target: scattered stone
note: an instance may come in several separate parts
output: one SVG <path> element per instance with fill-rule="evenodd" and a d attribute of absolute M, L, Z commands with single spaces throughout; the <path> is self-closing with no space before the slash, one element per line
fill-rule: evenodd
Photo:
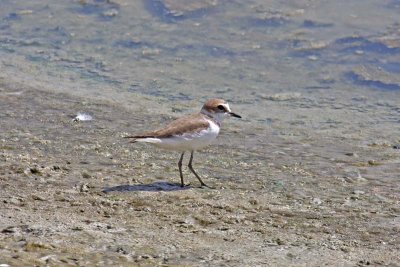
<path fill-rule="evenodd" d="M 82 178 L 88 179 L 92 177 L 91 176 L 90 174 L 86 172 L 82 172 Z"/>
<path fill-rule="evenodd" d="M 303 46 L 296 48 L 296 51 L 304 51 L 319 50 L 323 49 L 327 47 L 328 47 L 329 43 L 322 41 L 312 41 L 310 42 L 306 42 Z"/>
<path fill-rule="evenodd" d="M 250 204 L 255 205 L 259 204 L 259 202 L 255 199 L 250 199 L 249 202 Z"/>
<path fill-rule="evenodd" d="M 8 227 L 3 229 L 1 232 L 7 234 L 15 233 L 17 232 L 16 228 L 18 227 L 14 226 L 10 226 Z"/>
<path fill-rule="evenodd" d="M 367 266 L 371 265 L 371 262 L 367 260 L 360 260 L 358 263 L 360 264 L 357 266 L 362 266 L 367 265 Z"/>
<path fill-rule="evenodd" d="M 314 61 L 318 60 L 318 56 L 314 55 L 310 55 L 309 57 L 308 55 L 308 59 Z"/>
<path fill-rule="evenodd" d="M 152 212 L 152 208 L 148 207 L 144 207 L 142 210 L 146 212 Z"/>
<path fill-rule="evenodd" d="M 81 192 L 89 192 L 89 187 L 87 183 L 84 183 L 80 185 L 79 190 Z"/>
<path fill-rule="evenodd" d="M 55 262 L 56 260 L 56 255 L 46 255 L 48 256 L 44 256 L 39 259 L 39 260 L 47 263 L 48 264 L 52 262 Z"/>
<path fill-rule="evenodd" d="M 312 200 L 312 204 L 317 205 L 321 205 L 322 204 L 322 200 L 319 198 L 313 198 Z"/>
<path fill-rule="evenodd" d="M 378 166 L 383 164 L 374 160 L 370 160 L 369 159 L 368 164 L 372 166 Z"/>
<path fill-rule="evenodd" d="M 23 201 L 24 200 L 16 197 L 11 197 L 11 198 L 3 200 L 4 203 L 7 203 L 15 205 L 20 205 Z"/>
<path fill-rule="evenodd" d="M 352 247 L 347 246 L 343 246 L 340 248 L 343 252 L 348 253 L 353 251 Z"/>
<path fill-rule="evenodd" d="M 46 201 L 47 199 L 41 196 L 35 194 L 31 196 L 33 197 L 32 198 L 33 200 Z"/>
<path fill-rule="evenodd" d="M 160 54 L 160 50 L 158 49 L 145 49 L 143 50 L 142 51 L 142 55 L 146 57 L 150 57 L 159 55 Z"/>
<path fill-rule="evenodd" d="M 56 165 L 54 165 L 54 167 L 53 165 L 51 169 L 54 171 L 58 171 L 61 170 L 60 166 Z"/>
<path fill-rule="evenodd" d="M 25 173 L 28 173 L 36 175 L 40 175 L 41 173 L 41 171 L 36 167 L 30 167 L 30 169 L 29 167 Z"/>
<path fill-rule="evenodd" d="M 21 10 L 17 12 L 19 15 L 29 15 L 33 13 L 33 10 Z"/>
<path fill-rule="evenodd" d="M 125 255 L 128 255 L 129 254 L 129 250 L 121 246 L 117 246 L 115 249 L 115 252 Z"/>
<path fill-rule="evenodd" d="M 137 258 L 140 259 L 151 259 L 154 258 L 150 255 L 141 255 Z"/>
<path fill-rule="evenodd" d="M 119 13 L 117 9 L 111 9 L 109 10 L 108 10 L 102 13 L 103 16 L 108 17 L 114 17 L 118 15 Z"/>

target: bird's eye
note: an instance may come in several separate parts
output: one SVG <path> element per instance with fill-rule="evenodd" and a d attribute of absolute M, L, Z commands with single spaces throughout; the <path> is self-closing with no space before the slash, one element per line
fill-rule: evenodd
<path fill-rule="evenodd" d="M 225 111 L 225 107 L 223 105 L 219 105 L 216 107 L 220 110 L 221 110 Z"/>

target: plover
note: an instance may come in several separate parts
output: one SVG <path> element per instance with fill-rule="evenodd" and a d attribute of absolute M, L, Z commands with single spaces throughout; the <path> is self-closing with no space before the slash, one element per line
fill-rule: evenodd
<path fill-rule="evenodd" d="M 132 142 L 143 142 L 150 143 L 158 147 L 169 150 L 181 151 L 180 159 L 178 163 L 182 188 L 184 185 L 184 181 L 182 171 L 182 163 L 185 152 L 190 151 L 190 159 L 188 165 L 189 169 L 197 178 L 200 182 L 202 186 L 207 186 L 193 168 L 192 164 L 194 152 L 211 144 L 214 139 L 218 136 L 223 119 L 229 116 L 240 118 L 242 117 L 232 112 L 227 102 L 221 99 L 211 99 L 206 101 L 199 113 L 194 114 L 179 118 L 173 121 L 164 127 L 154 131 L 148 132 L 138 135 L 127 136 L 124 138 L 132 138 Z"/>

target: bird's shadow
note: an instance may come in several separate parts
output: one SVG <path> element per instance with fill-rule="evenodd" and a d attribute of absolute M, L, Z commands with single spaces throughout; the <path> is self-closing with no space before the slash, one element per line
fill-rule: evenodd
<path fill-rule="evenodd" d="M 181 185 L 176 183 L 160 182 L 156 182 L 149 184 L 127 185 L 121 185 L 110 187 L 105 188 L 101 191 L 105 193 L 114 192 L 135 192 L 139 191 L 156 192 L 164 191 L 165 192 L 186 190 L 191 188 L 190 186 L 186 186 L 182 187 Z"/>

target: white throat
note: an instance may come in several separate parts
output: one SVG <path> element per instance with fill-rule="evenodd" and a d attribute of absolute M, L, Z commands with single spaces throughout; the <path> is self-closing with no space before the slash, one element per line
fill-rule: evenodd
<path fill-rule="evenodd" d="M 223 120 L 226 116 L 228 114 L 224 113 L 212 113 L 204 109 L 202 109 L 200 113 L 201 113 L 210 117 L 220 126 Z"/>

